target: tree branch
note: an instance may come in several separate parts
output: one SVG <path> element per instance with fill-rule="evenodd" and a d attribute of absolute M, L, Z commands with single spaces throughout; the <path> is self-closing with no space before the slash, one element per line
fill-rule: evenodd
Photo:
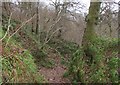
<path fill-rule="evenodd" d="M 5 47 L 6 47 L 11 37 L 13 37 L 20 29 L 30 21 L 37 15 L 35 13 L 35 15 L 26 21 L 22 23 L 20 27 L 18 27 L 18 28 L 8 39 Z"/>
<path fill-rule="evenodd" d="M 8 21 L 8 25 L 7 30 L 4 36 L 2 36 L 4 37 L 0 39 L 1 42 L 7 35 L 11 26 L 10 23 L 12 15 L 12 13 L 11 13 Z"/>

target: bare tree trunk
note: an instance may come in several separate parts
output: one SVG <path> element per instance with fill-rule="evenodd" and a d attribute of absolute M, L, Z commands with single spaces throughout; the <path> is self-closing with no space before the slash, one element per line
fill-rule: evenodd
<path fill-rule="evenodd" d="M 34 14 L 32 4 L 33 6 L 34 2 L 31 2 L 30 6 L 31 4 L 30 8 L 31 12 L 31 18 Z M 32 19 L 31 24 L 31 31 L 33 34 L 34 30 L 34 24 Z"/>
<path fill-rule="evenodd" d="M 118 15 L 118 29 L 120 32 L 120 0 L 118 4 L 119 6 L 119 7 L 118 10 L 119 8 Z"/>
<path fill-rule="evenodd" d="M 36 19 L 37 17 L 36 22 L 36 34 L 38 34 L 39 24 L 39 0 L 38 0 L 37 5 L 36 12 L 37 16 Z"/>

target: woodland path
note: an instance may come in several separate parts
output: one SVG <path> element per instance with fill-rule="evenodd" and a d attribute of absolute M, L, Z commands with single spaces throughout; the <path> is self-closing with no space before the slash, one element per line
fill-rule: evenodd
<path fill-rule="evenodd" d="M 52 67 L 54 68 L 41 67 L 40 65 L 39 69 L 40 75 L 41 73 L 44 77 L 46 81 L 47 79 L 47 83 L 70 83 L 69 79 L 65 78 L 63 78 L 63 76 L 65 72 L 67 69 L 62 63 L 61 65 L 61 59 L 60 55 L 59 57 L 57 53 L 49 52 L 49 55 L 46 57 L 50 60 L 53 60 L 55 64 L 56 65 Z M 23 45 L 27 48 L 29 48 L 29 46 L 34 46 L 33 50 L 34 49 L 37 48 L 33 45 L 35 44 L 28 41 L 32 41 L 31 38 L 25 38 L 25 33 L 24 33 L 22 34 L 21 35 L 21 40 L 23 40 L 23 42 L 28 42 Z"/>
<path fill-rule="evenodd" d="M 44 77 L 47 81 L 49 83 L 70 83 L 69 79 L 63 77 L 64 72 L 68 69 L 62 64 L 61 63 L 61 59 L 58 55 L 54 54 L 50 54 L 48 57 L 48 58 L 53 60 L 55 62 L 55 66 L 53 68 L 49 68 L 43 67 L 39 68 L 39 71 Z"/>

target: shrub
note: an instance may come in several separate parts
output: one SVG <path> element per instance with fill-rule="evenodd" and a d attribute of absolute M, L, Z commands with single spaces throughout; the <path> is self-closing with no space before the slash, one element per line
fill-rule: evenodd
<path fill-rule="evenodd" d="M 117 73 L 118 67 L 118 61 L 120 60 L 117 55 L 118 51 L 111 47 L 116 45 L 118 41 L 116 40 L 111 40 L 107 39 L 97 38 L 96 40 L 92 42 L 90 46 L 88 47 L 90 51 L 90 52 L 94 52 L 96 54 L 93 57 L 92 62 L 88 62 L 90 59 L 87 60 L 85 57 L 84 53 L 82 48 L 78 49 L 71 57 L 71 59 L 69 63 L 69 68 L 67 72 L 65 74 L 70 77 L 73 81 L 73 82 L 90 83 L 117 83 L 119 82 L 118 75 L 118 71 Z M 89 57 L 91 56 L 86 56 Z"/>
<path fill-rule="evenodd" d="M 43 82 L 44 79 L 43 79 L 42 75 L 38 74 L 37 69 L 37 67 L 35 63 L 34 64 L 34 59 L 32 55 L 31 56 L 30 52 L 22 48 L 20 44 L 18 44 L 15 40 L 11 39 L 7 47 L 5 48 L 4 49 L 4 45 L 6 41 L 4 41 L 3 46 L 2 65 L 3 83 L 39 83 Z"/>

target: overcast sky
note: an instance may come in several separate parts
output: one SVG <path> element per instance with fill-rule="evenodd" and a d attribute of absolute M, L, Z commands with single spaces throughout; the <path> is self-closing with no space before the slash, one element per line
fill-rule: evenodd
<path fill-rule="evenodd" d="M 84 4 L 85 4 L 88 9 L 90 5 L 90 0 L 66 0 L 67 1 L 73 1 L 71 2 L 79 1 Z M 119 2 L 120 0 L 101 0 L 104 2 L 113 2 L 111 1 Z M 44 2 L 48 4 L 49 4 L 50 0 L 39 0 Z M 60 0 L 60 1 L 64 1 L 64 0 Z M 51 0 L 54 1 L 56 0 Z M 96 0 L 92 0 L 94 1 Z"/>
<path fill-rule="evenodd" d="M 80 3 L 85 5 L 85 7 L 84 9 L 82 9 L 83 14 L 84 13 L 88 12 L 88 11 L 90 4 L 90 0 L 67 0 L 65 1 L 70 1 L 75 2 L 75 1 L 79 2 L 77 1 L 82 2 Z M 102 0 L 102 2 L 113 2 L 111 1 L 119 2 L 120 0 Z M 48 6 L 51 0 L 40 0 L 39 1 L 45 2 Z M 26 2 L 31 1 L 33 2 L 38 1 L 38 0 L 22 0 Z M 114 9 L 116 10 L 117 9 L 118 11 L 118 5 L 115 5 Z M 61 2 L 66 0 L 60 0 Z M 97 0 L 92 0 L 95 1 L 99 1 Z M 14 0 L 12 1 L 16 1 L 18 0 Z M 56 1 L 54 0 L 52 0 L 52 1 Z M 7 0 L 2 0 L 5 1 Z"/>
<path fill-rule="evenodd" d="M 86 5 L 87 10 L 88 9 L 90 5 L 90 0 L 67 0 L 65 1 L 72 1 L 73 2 L 78 1 Z M 102 2 L 113 2 L 111 1 L 119 2 L 120 0 L 102 0 Z M 50 2 L 50 1 L 54 1 L 56 0 L 38 0 L 44 2 L 47 4 L 51 3 Z M 39 1 L 37 0 L 22 0 L 26 2 L 33 1 L 31 2 Z M 6 2 L 4 1 L 10 1 L 8 0 L 2 0 L 2 1 Z M 66 0 L 61 0 L 60 0 L 61 2 L 64 1 Z M 99 1 L 97 0 L 91 0 L 94 1 Z M 16 0 L 11 0 L 14 1 L 18 1 Z"/>
<path fill-rule="evenodd" d="M 73 2 L 78 1 L 85 5 L 85 7 L 82 11 L 86 13 L 86 11 L 87 13 L 90 5 L 90 0 L 66 0 L 67 1 L 72 1 Z M 104 2 L 111 2 L 116 1 L 114 2 L 119 2 L 120 0 L 101 0 Z M 50 1 L 51 0 L 39 0 L 44 2 L 48 5 L 49 5 Z M 118 9 L 118 5 L 115 5 L 114 9 L 116 9 L 114 10 Z M 64 1 L 64 0 L 60 0 L 61 2 Z M 56 1 L 54 0 L 53 0 L 51 1 Z M 96 0 L 92 0 L 94 1 Z"/>

